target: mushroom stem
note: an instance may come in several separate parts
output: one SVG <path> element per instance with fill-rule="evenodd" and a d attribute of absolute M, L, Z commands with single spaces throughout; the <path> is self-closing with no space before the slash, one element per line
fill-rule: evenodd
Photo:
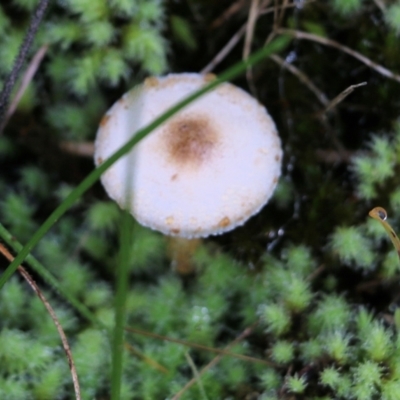
<path fill-rule="evenodd" d="M 168 254 L 171 261 L 171 265 L 174 271 L 175 271 L 181 275 L 188 275 L 194 273 L 196 268 L 193 258 L 194 254 L 201 242 L 201 239 L 198 238 L 194 239 L 189 239 L 178 237 L 174 237 L 168 236 Z"/>

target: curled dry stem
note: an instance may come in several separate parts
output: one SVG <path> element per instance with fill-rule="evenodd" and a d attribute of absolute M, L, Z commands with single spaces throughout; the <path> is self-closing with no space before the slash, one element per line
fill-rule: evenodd
<path fill-rule="evenodd" d="M 49 303 L 43 294 L 38 286 L 30 275 L 23 266 L 19 265 L 18 270 L 23 277 L 28 283 L 32 289 L 38 297 L 42 302 L 50 315 L 56 327 L 62 342 L 63 347 L 67 357 L 72 378 L 75 394 L 76 400 L 81 400 L 80 389 L 78 377 L 71 350 L 69 346 L 67 338 L 63 329 L 58 319 L 54 310 Z M 12 262 L 14 258 L 12 255 L 4 245 L 0 243 L 0 251 L 8 261 Z"/>
<path fill-rule="evenodd" d="M 129 332 L 167 341 L 170 342 L 180 344 L 185 346 L 218 354 L 222 356 L 226 355 L 246 361 L 260 363 L 269 366 L 273 364 L 269 362 L 262 359 L 244 355 L 230 352 L 229 349 L 231 345 L 224 349 L 219 349 L 206 346 L 192 342 L 187 341 L 179 339 L 176 339 L 143 330 L 136 328 L 126 327 L 125 329 Z"/>
<path fill-rule="evenodd" d="M 300 82 L 307 86 L 310 91 L 313 92 L 322 105 L 326 107 L 330 104 L 330 102 L 326 95 L 319 89 L 317 87 L 306 74 L 293 65 L 287 62 L 278 55 L 275 54 L 269 57 L 276 63 L 282 67 L 286 69 L 298 78 Z"/>
<path fill-rule="evenodd" d="M 342 45 L 334 40 L 329 39 L 313 34 L 296 30 L 279 28 L 276 33 L 285 34 L 292 36 L 297 39 L 300 39 L 312 41 L 331 47 L 333 47 L 355 58 L 380 74 L 386 77 L 394 80 L 400 83 L 400 75 L 396 74 L 359 53 L 346 46 Z"/>
<path fill-rule="evenodd" d="M 358 84 L 352 85 L 347 88 L 338 95 L 328 104 L 323 112 L 324 114 L 327 113 L 333 109 L 357 88 L 363 86 L 367 85 L 367 82 L 363 82 Z"/>
<path fill-rule="evenodd" d="M 24 64 L 38 29 L 41 23 L 50 0 L 40 0 L 35 11 L 34 11 L 28 28 L 22 43 L 18 54 L 15 60 L 11 71 L 4 84 L 4 86 L 0 94 L 0 132 L 2 131 L 5 125 L 5 117 L 10 95 L 19 75 L 21 69 Z"/>
<path fill-rule="evenodd" d="M 15 111 L 30 82 L 31 82 L 48 50 L 48 45 L 42 45 L 39 49 L 34 56 L 28 66 L 23 77 L 19 88 L 8 109 L 4 118 L 3 126 L 5 126 Z M 1 135 L 1 129 L 0 132 Z"/>

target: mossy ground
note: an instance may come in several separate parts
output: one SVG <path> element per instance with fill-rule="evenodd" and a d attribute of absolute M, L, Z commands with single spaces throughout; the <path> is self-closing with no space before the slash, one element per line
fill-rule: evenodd
<path fill-rule="evenodd" d="M 330 101 L 349 86 L 367 81 L 328 113 L 324 105 L 297 76 L 268 59 L 253 68 L 252 82 L 241 76 L 235 83 L 254 93 L 269 110 L 277 124 L 285 152 L 281 180 L 273 199 L 258 215 L 231 233 L 205 240 L 194 256 L 195 272 L 183 277 L 171 268 L 165 238 L 132 222 L 133 237 L 129 259 L 129 290 L 127 302 L 127 326 L 219 349 L 231 344 L 246 331 L 246 335 L 228 351 L 263 360 L 263 364 L 226 355 L 182 395 L 182 399 L 321 399 L 400 400 L 400 365 L 399 260 L 381 226 L 366 215 L 377 204 L 386 208 L 393 226 L 400 229 L 400 136 L 399 113 L 400 83 L 383 75 L 340 50 L 309 40 L 294 39 L 281 56 L 304 73 Z M 150 74 L 201 70 L 247 20 L 250 2 L 224 15 L 232 2 L 194 1 L 181 2 L 105 0 L 88 1 L 70 0 L 52 3 L 39 32 L 32 53 L 46 42 L 48 51 L 17 110 L 0 136 L 0 221 L 18 241 L 25 244 L 48 215 L 94 167 L 90 159 L 63 151 L 59 143 L 66 141 L 92 141 L 103 112 L 130 87 Z M 111 346 L 106 330 L 114 325 L 115 276 L 118 269 L 118 240 L 121 212 L 97 184 L 57 223 L 32 253 L 57 279 L 61 287 L 88 309 L 103 328 L 89 321 L 39 274 L 31 272 L 54 308 L 70 342 L 84 399 L 110 399 Z M 53 323 L 42 304 L 17 274 L 0 291 L 0 399 L 74 399 L 69 367 Z M 330 38 L 394 72 L 400 71 L 399 6 L 397 2 L 338 0 L 294 3 L 282 16 L 280 26 Z M 134 400 L 171 398 L 217 354 L 189 346 L 127 332 L 121 398 Z M 6 79 L 36 1 L 14 0 L 0 6 L 0 77 Z M 257 22 L 251 48 L 263 46 L 279 13 L 264 13 Z M 217 74 L 242 58 L 243 38 L 213 71 Z M 0 258 L 2 268 L 8 263 Z"/>

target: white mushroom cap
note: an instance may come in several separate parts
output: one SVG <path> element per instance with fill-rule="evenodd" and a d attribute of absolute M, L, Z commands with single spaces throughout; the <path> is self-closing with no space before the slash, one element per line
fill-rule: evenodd
<path fill-rule="evenodd" d="M 129 155 L 123 157 L 110 167 L 102 176 L 102 182 L 108 194 L 123 208 L 127 208 L 141 224 L 169 235 L 191 238 L 223 233 L 243 223 L 262 208 L 272 195 L 280 175 L 282 152 L 275 125 L 264 107 L 243 90 L 225 82 L 188 106 L 146 137 L 135 146 Z M 124 95 L 104 116 L 97 134 L 95 146 L 95 164 L 99 165 L 130 139 L 137 130 L 148 124 L 176 103 L 206 84 L 211 75 L 184 73 L 158 78 L 150 78 Z"/>

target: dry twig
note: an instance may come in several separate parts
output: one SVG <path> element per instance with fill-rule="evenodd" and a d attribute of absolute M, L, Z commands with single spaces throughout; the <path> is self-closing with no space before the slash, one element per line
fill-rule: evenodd
<path fill-rule="evenodd" d="M 383 12 L 387 11 L 386 10 L 386 6 L 382 0 L 373 0 L 377 7 Z"/>
<path fill-rule="evenodd" d="M 0 94 L 0 133 L 5 126 L 4 119 L 8 104 L 9 97 L 16 82 L 20 71 L 25 61 L 39 27 L 49 3 L 49 0 L 39 0 L 37 7 L 32 15 L 30 23 L 16 58 L 12 69 L 5 81 L 4 86 Z"/>
<path fill-rule="evenodd" d="M 243 340 L 251 334 L 256 324 L 252 324 L 254 325 L 245 329 L 232 343 L 228 345 L 225 349 L 227 351 L 234 346 Z M 171 400 L 178 400 L 192 385 L 196 383 L 197 379 L 193 377 Z M 223 356 L 222 354 L 217 356 L 198 373 L 199 377 L 200 377 L 211 368 L 217 364 Z"/>
<path fill-rule="evenodd" d="M 246 30 L 246 24 L 244 24 L 232 37 L 228 42 L 217 54 L 211 61 L 211 62 L 200 71 L 201 74 L 206 74 L 210 72 L 221 62 L 225 59 L 225 58 L 240 40 L 245 32 Z"/>
<path fill-rule="evenodd" d="M 248 0 L 238 0 L 232 4 L 223 12 L 221 16 L 214 20 L 211 25 L 211 29 L 213 29 L 217 28 L 222 25 L 222 24 L 228 20 L 242 8 L 246 5 L 247 1 Z"/>
<path fill-rule="evenodd" d="M 251 46 L 253 39 L 255 26 L 259 12 L 259 0 L 252 0 L 247 22 L 246 25 L 246 32 L 243 51 L 243 60 L 247 60 L 251 51 Z"/>
<path fill-rule="evenodd" d="M 382 66 L 372 61 L 368 58 L 344 45 L 330 39 L 325 38 L 317 35 L 304 32 L 296 30 L 287 29 L 283 29 L 279 28 L 276 33 L 285 34 L 290 35 L 298 39 L 310 40 L 324 45 L 336 48 L 347 54 L 348 54 L 357 59 L 372 69 L 384 76 L 394 80 L 400 83 L 400 75 L 396 74 Z"/>
<path fill-rule="evenodd" d="M 202 69 L 200 73 L 205 74 L 210 72 L 214 70 L 217 65 L 223 61 L 230 52 L 236 45 L 241 39 L 245 33 L 247 24 L 244 24 L 232 37 L 227 43 L 208 64 Z M 270 0 L 268 0 L 263 3 L 261 10 L 259 11 L 259 15 L 265 15 L 271 13 L 275 11 L 275 7 L 263 8 L 263 7 L 269 4 Z M 296 7 L 296 3 L 291 3 L 287 5 L 286 4 L 286 8 L 292 8 Z M 313 2 L 317 0 L 309 0 L 304 3 L 308 4 Z"/>
<path fill-rule="evenodd" d="M 280 56 L 275 54 L 270 56 L 271 59 L 282 67 L 288 70 L 294 75 L 313 92 L 319 101 L 326 107 L 330 104 L 329 100 L 323 92 L 319 89 L 316 86 L 307 75 L 298 69 L 298 68 L 282 59 Z"/>
<path fill-rule="evenodd" d="M 59 146 L 64 152 L 72 154 L 79 156 L 88 157 L 92 158 L 94 155 L 94 143 L 92 142 L 78 142 L 68 141 L 64 141 L 59 144 Z"/>
<path fill-rule="evenodd" d="M 269 366 L 273 364 L 265 360 L 253 357 L 240 354 L 234 353 L 228 351 L 229 346 L 225 349 L 218 349 L 179 339 L 176 339 L 150 332 L 135 328 L 127 327 L 125 329 L 130 332 L 154 338 L 164 340 L 169 342 L 181 344 L 185 346 L 195 348 L 197 349 L 215 353 L 223 356 L 225 355 L 240 359 L 244 361 L 247 361 L 259 363 Z"/>
<path fill-rule="evenodd" d="M 246 26 L 246 31 L 243 52 L 243 60 L 247 60 L 248 57 L 251 51 L 251 45 L 253 40 L 254 32 L 255 27 L 258 16 L 259 10 L 259 0 L 251 0 L 251 6 L 249 11 L 248 20 Z M 252 68 L 248 67 L 246 71 L 246 77 L 253 96 L 256 92 L 253 77 Z"/>
<path fill-rule="evenodd" d="M 34 56 L 28 66 L 23 77 L 19 88 L 8 109 L 4 118 L 4 123 L 3 121 L 4 127 L 10 118 L 14 113 L 19 103 L 29 84 L 32 80 L 38 69 L 48 49 L 48 45 L 42 45 L 39 49 Z M 0 132 L 1 135 L 1 129 Z"/>
<path fill-rule="evenodd" d="M 361 83 L 349 86 L 348 88 L 343 91 L 332 100 L 326 107 L 323 113 L 326 113 L 330 111 L 346 98 L 347 96 L 353 92 L 356 88 L 367 85 L 367 82 L 363 82 Z"/>
<path fill-rule="evenodd" d="M 63 329 L 53 309 L 39 288 L 25 268 L 20 265 L 18 268 L 18 270 L 31 287 L 32 289 L 43 303 L 51 317 L 56 327 L 62 342 L 63 347 L 67 357 L 72 377 L 76 400 L 81 400 L 80 389 L 78 377 L 73 359 L 72 353 L 69 346 L 67 338 Z M 12 255 L 4 245 L 0 243 L 0 253 L 2 253 L 8 261 L 12 262 L 15 259 Z"/>
<path fill-rule="evenodd" d="M 297 3 L 295 2 L 288 4 L 284 4 L 280 6 L 275 6 L 267 8 L 264 8 L 265 6 L 269 4 L 270 0 L 267 0 L 269 1 L 263 3 L 262 8 L 260 11 L 260 15 L 264 15 L 273 12 L 278 12 L 279 9 L 292 8 L 297 8 L 299 7 Z M 303 8 L 306 4 L 307 5 L 316 1 L 318 0 L 307 0 L 303 2 Z"/>

